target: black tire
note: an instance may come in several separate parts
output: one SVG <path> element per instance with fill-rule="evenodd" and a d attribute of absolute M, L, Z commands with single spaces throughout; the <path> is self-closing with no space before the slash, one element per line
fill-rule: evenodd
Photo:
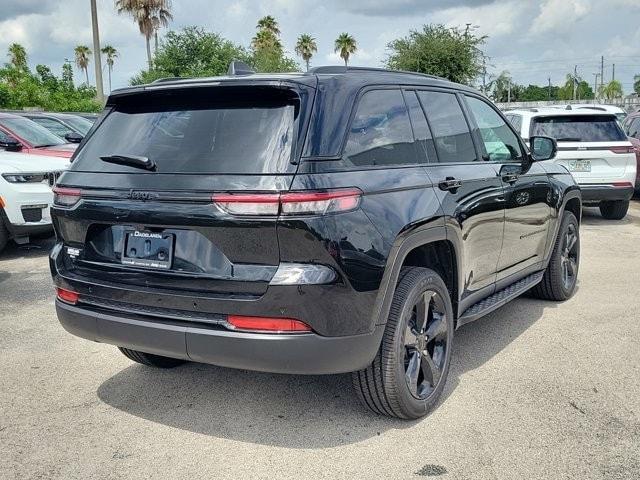
<path fill-rule="evenodd" d="M 628 211 L 629 205 L 629 201 L 617 200 L 619 201 L 602 201 L 599 206 L 600 211 L 603 218 L 611 220 L 619 220 L 623 219 L 626 215 Z"/>
<path fill-rule="evenodd" d="M 579 224 L 574 214 L 570 212 L 564 212 L 561 225 L 557 235 L 550 261 L 544 274 L 542 281 L 531 291 L 534 296 L 545 300 L 562 301 L 569 299 L 575 292 L 579 267 L 580 253 L 580 247 Z"/>
<path fill-rule="evenodd" d="M 6 246 L 7 243 L 9 239 L 9 233 L 4 224 L 2 220 L 0 220 L 0 252 L 2 252 Z"/>
<path fill-rule="evenodd" d="M 128 349 L 121 347 L 117 347 L 127 358 L 143 365 L 166 369 L 173 368 L 182 364 L 185 363 L 185 360 L 178 359 L 156 355 Z"/>
<path fill-rule="evenodd" d="M 353 384 L 360 401 L 372 411 L 378 414 L 405 419 L 417 419 L 429 413 L 436 405 L 445 385 L 450 365 L 453 336 L 453 313 L 449 291 L 440 276 L 428 268 L 408 267 L 402 269 L 395 292 L 380 348 L 372 364 L 366 368 L 352 374 Z M 419 318 L 425 319 L 420 329 Z"/>

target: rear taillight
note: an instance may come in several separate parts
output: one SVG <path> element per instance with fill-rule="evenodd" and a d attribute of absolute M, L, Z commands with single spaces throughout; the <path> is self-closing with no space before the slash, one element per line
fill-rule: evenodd
<path fill-rule="evenodd" d="M 623 154 L 632 153 L 636 152 L 633 146 L 617 146 L 615 147 L 610 147 L 609 150 L 614 153 L 619 154 Z"/>
<path fill-rule="evenodd" d="M 57 298 L 62 301 L 69 304 L 74 305 L 78 302 L 79 294 L 75 292 L 56 287 Z"/>
<path fill-rule="evenodd" d="M 82 191 L 80 189 L 76 189 L 60 187 L 53 187 L 54 199 L 54 205 L 67 207 L 75 205 L 80 200 Z"/>
<path fill-rule="evenodd" d="M 362 191 L 356 188 L 342 188 L 324 191 L 306 191 L 279 193 L 225 193 L 213 194 L 211 198 L 213 202 L 225 211 L 233 215 L 245 215 L 249 216 L 264 215 L 320 215 L 324 214 L 350 211 L 358 208 L 362 195 Z"/>
<path fill-rule="evenodd" d="M 236 330 L 255 332 L 276 333 L 303 333 L 312 331 L 311 327 L 301 321 L 288 318 L 261 317 L 249 316 L 229 315 L 227 319 L 228 323 Z"/>

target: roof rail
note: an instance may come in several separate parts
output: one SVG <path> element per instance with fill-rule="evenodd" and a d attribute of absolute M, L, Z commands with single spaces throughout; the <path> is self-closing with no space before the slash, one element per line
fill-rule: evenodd
<path fill-rule="evenodd" d="M 191 77 L 163 77 L 165 78 L 160 78 L 155 80 L 151 82 L 151 84 L 155 84 L 169 82 L 188 79 Z"/>
<path fill-rule="evenodd" d="M 340 74 L 361 72 L 365 73 L 369 72 L 370 73 L 380 72 L 422 76 L 423 77 L 448 81 L 448 80 L 442 77 L 416 72 L 401 70 L 395 70 L 372 67 L 362 67 L 340 66 L 321 66 L 312 68 L 306 73 L 311 74 Z"/>

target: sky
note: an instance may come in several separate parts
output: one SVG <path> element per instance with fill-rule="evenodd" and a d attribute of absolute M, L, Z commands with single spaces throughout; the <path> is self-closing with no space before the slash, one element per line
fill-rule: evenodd
<path fill-rule="evenodd" d="M 338 64 L 342 62 L 333 49 L 333 42 L 340 33 L 347 32 L 355 37 L 359 47 L 350 64 L 366 66 L 381 66 L 389 53 L 386 45 L 392 40 L 403 36 L 427 23 L 437 23 L 464 28 L 468 22 L 477 28 L 477 33 L 488 36 L 484 51 L 489 57 L 488 72 L 495 75 L 507 69 L 517 83 L 546 85 L 550 77 L 553 84 L 563 84 L 567 73 L 578 67 L 578 74 L 593 85 L 595 73 L 600 71 L 600 57 L 605 56 L 605 81 L 610 81 L 614 63 L 616 79 L 622 82 L 625 93 L 631 93 L 634 74 L 640 74 L 640 0 L 358 0 L 173 0 L 172 30 L 191 25 L 198 25 L 245 46 L 249 46 L 258 18 L 268 14 L 275 16 L 280 25 L 284 46 L 292 58 L 297 35 L 307 32 L 316 38 L 318 52 L 312 60 L 312 66 Z M 80 44 L 92 45 L 89 0 L 0 0 L 0 61 L 9 44 L 17 41 L 27 48 L 30 65 L 47 64 L 59 75 L 64 59 L 73 59 L 73 48 Z M 144 67 L 146 59 L 144 39 L 131 18 L 117 14 L 113 0 L 97 0 L 101 43 L 113 45 L 120 53 L 113 70 L 113 88 L 127 85 L 130 78 Z M 94 66 L 90 65 L 90 82 L 94 82 Z M 79 82 L 83 76 L 76 69 L 75 78 Z"/>

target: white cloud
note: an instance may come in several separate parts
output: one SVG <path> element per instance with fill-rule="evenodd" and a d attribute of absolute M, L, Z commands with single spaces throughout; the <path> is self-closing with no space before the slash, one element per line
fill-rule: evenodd
<path fill-rule="evenodd" d="M 575 23 L 581 20 L 591 12 L 592 8 L 589 0 L 545 0 L 540 6 L 540 10 L 539 15 L 535 18 L 531 29 L 531 33 L 536 34 L 542 34 L 553 30 L 570 28 L 572 23 Z"/>

